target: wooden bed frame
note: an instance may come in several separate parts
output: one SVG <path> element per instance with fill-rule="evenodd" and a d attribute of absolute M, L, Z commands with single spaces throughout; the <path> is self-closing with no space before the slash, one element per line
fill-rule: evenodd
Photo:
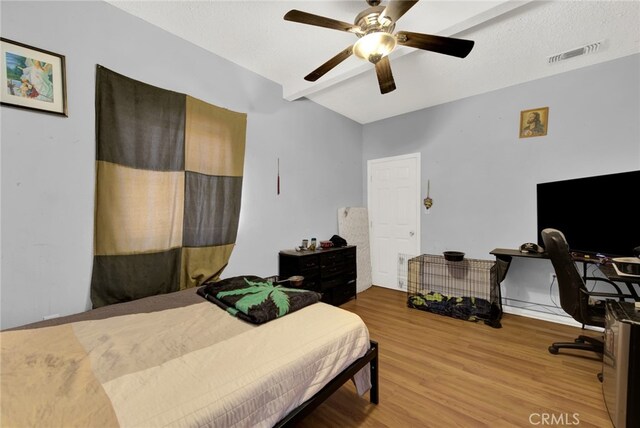
<path fill-rule="evenodd" d="M 378 343 L 371 340 L 369 350 L 360 358 L 353 363 L 333 379 L 311 398 L 296 408 L 284 418 L 275 425 L 275 428 L 293 427 L 297 423 L 307 416 L 350 379 L 361 369 L 370 363 L 371 382 L 371 388 L 369 392 L 369 399 L 371 403 L 378 404 L 379 400 L 378 373 Z"/>

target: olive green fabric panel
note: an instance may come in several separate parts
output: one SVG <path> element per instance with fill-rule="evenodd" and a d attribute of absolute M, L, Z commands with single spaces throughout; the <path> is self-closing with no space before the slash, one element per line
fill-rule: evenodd
<path fill-rule="evenodd" d="M 183 246 L 188 247 L 213 246 L 234 243 L 236 239 L 239 222 L 239 216 L 241 204 L 242 177 L 210 176 L 187 171 L 185 181 L 185 206 L 184 215 Z"/>
<path fill-rule="evenodd" d="M 156 252 L 181 247 L 183 238 L 182 231 L 184 204 L 184 191 L 185 183 L 183 171 L 173 172 L 154 171 L 130 168 L 108 162 L 98 161 L 96 165 L 97 182 L 96 197 L 95 255 L 119 255 Z"/>
<path fill-rule="evenodd" d="M 243 173 L 247 117 L 246 113 L 240 113 L 209 104 L 187 95 L 186 102 L 186 120 L 185 141 L 186 151 L 185 170 L 209 175 L 242 177 Z"/>
<path fill-rule="evenodd" d="M 178 291 L 180 287 L 181 248 L 149 254 L 94 256 L 91 293 L 91 299 L 94 309 L 111 304 L 130 301 L 150 296 Z"/>
<path fill-rule="evenodd" d="M 134 168 L 162 171 L 184 171 L 185 147 L 184 141 L 185 123 L 186 95 L 155 87 L 126 77 L 98 65 L 96 81 L 96 126 L 97 148 L 96 159 L 115 163 Z"/>
<path fill-rule="evenodd" d="M 229 244 L 220 246 L 191 248 L 187 247 L 182 249 L 182 269 L 180 281 L 180 290 L 184 289 L 199 286 L 208 281 L 217 281 L 228 262 L 235 244 Z"/>

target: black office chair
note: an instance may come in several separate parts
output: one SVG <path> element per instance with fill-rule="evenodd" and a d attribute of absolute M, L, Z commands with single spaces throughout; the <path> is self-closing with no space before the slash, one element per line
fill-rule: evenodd
<path fill-rule="evenodd" d="M 541 233 L 546 251 L 551 261 L 555 271 L 559 289 L 560 302 L 562 309 L 583 325 L 583 330 L 586 325 L 601 327 L 605 327 L 605 311 L 604 300 L 595 300 L 595 303 L 590 302 L 590 298 L 612 298 L 622 300 L 632 296 L 623 294 L 617 284 L 605 278 L 595 277 L 582 277 L 570 253 L 568 244 L 562 232 L 556 229 L 546 228 Z M 603 351 L 603 339 L 584 335 L 580 335 L 572 342 L 555 342 L 548 349 L 550 353 L 557 354 L 561 348 L 576 349 L 593 351 L 601 355 Z M 591 292 L 586 288 L 585 280 L 590 280 L 606 282 L 616 289 L 616 293 Z"/>

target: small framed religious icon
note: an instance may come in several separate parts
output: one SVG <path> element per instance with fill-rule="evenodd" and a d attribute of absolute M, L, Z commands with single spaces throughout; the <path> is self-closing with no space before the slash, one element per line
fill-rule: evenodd
<path fill-rule="evenodd" d="M 521 111 L 520 116 L 520 138 L 538 137 L 547 135 L 549 110 L 549 107 L 539 108 Z"/>

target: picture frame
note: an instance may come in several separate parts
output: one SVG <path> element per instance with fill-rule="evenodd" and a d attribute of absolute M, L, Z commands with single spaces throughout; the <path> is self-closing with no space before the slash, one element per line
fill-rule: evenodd
<path fill-rule="evenodd" d="M 1 74 L 3 87 L 0 91 L 0 104 L 8 106 L 68 116 L 67 107 L 65 56 L 59 54 L 0 37 L 1 53 Z"/>
<path fill-rule="evenodd" d="M 549 109 L 547 106 L 538 108 L 520 111 L 520 124 L 519 133 L 520 138 L 525 138 L 546 136 L 548 128 Z"/>

